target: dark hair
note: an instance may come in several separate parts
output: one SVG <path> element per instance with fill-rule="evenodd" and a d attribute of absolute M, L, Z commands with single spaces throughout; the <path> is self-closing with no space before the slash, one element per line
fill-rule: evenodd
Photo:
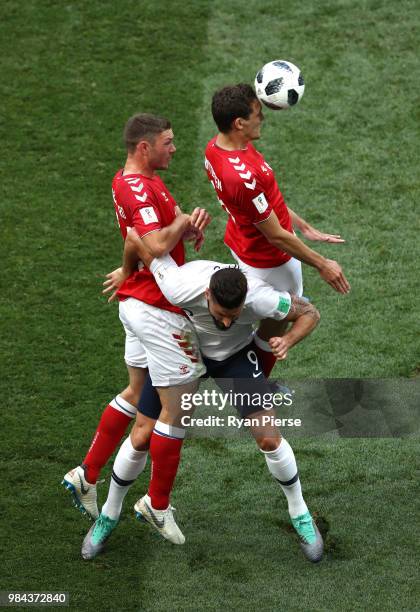
<path fill-rule="evenodd" d="M 238 268 L 222 268 L 214 273 L 211 277 L 209 288 L 213 298 L 217 301 L 218 304 L 224 308 L 238 308 L 244 302 L 247 291 L 247 281 L 245 276 Z"/>
<path fill-rule="evenodd" d="M 251 103 L 257 99 L 256 93 L 251 85 L 244 83 L 238 83 L 240 84 L 227 86 L 215 92 L 212 99 L 212 112 L 213 118 L 220 132 L 226 133 L 231 130 L 232 123 L 238 116 L 247 120 L 252 110 Z"/>
<path fill-rule="evenodd" d="M 171 123 L 166 118 L 151 114 L 143 113 L 132 116 L 126 123 L 123 136 L 126 147 L 129 152 L 133 152 L 140 140 L 147 140 L 152 143 L 157 135 L 171 128 Z"/>

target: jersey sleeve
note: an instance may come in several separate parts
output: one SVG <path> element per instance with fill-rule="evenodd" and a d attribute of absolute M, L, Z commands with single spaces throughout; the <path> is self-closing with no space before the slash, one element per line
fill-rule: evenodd
<path fill-rule="evenodd" d="M 201 262 L 189 262 L 179 267 L 170 255 L 159 258 L 155 258 L 150 265 L 150 270 L 154 276 L 157 283 L 163 294 L 171 304 L 181 307 L 193 307 L 200 302 L 204 291 L 206 287 L 206 277 L 197 270 L 197 265 Z"/>
<path fill-rule="evenodd" d="M 135 228 L 139 236 L 142 237 L 151 232 L 161 229 L 161 217 L 159 209 L 159 204 L 153 191 L 145 185 L 141 178 L 130 178 L 125 181 L 118 198 L 120 206 L 125 212 L 126 217 L 131 221 L 130 226 Z"/>
<path fill-rule="evenodd" d="M 133 225 L 138 234 L 141 238 L 154 231 L 160 230 L 162 226 L 159 207 L 153 192 L 145 191 L 143 195 L 146 196 L 143 202 L 137 202 L 135 210 L 133 214 Z"/>
<path fill-rule="evenodd" d="M 247 312 L 251 312 L 255 316 L 255 320 L 261 320 L 267 318 L 271 318 L 277 320 L 283 320 L 287 315 L 291 306 L 291 297 L 288 292 L 278 291 L 266 283 L 249 278 L 249 286 L 245 306 Z"/>

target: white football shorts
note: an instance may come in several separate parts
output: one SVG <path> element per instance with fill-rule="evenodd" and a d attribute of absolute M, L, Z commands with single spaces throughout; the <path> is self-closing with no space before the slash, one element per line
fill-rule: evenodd
<path fill-rule="evenodd" d="M 250 266 L 242 261 L 232 250 L 231 252 L 234 258 L 238 263 L 240 270 L 247 276 L 251 276 L 259 278 L 279 291 L 286 291 L 299 297 L 303 295 L 303 291 L 302 266 L 300 261 L 292 257 L 289 261 L 279 266 L 270 268 L 257 268 Z"/>
<path fill-rule="evenodd" d="M 184 316 L 168 311 L 157 308 L 133 298 L 129 298 L 119 303 L 119 316 L 126 332 L 126 345 L 125 360 L 128 365 L 135 367 L 148 367 L 153 386 L 164 387 L 185 384 L 201 377 L 206 370 L 201 358 L 198 339 L 192 325 Z"/>

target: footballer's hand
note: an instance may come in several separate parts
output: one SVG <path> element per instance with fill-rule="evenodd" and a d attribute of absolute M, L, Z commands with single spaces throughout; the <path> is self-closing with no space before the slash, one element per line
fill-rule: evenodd
<path fill-rule="evenodd" d="M 185 241 L 191 241 L 195 240 L 198 234 L 199 233 L 197 229 L 193 227 L 189 227 L 184 233 L 182 236 L 182 240 Z"/>
<path fill-rule="evenodd" d="M 324 264 L 319 270 L 320 275 L 322 279 L 326 281 L 333 289 L 340 293 L 345 294 L 350 291 L 350 285 L 343 273 L 341 266 L 334 260 L 326 259 Z"/>
<path fill-rule="evenodd" d="M 198 252 L 201 248 L 204 241 L 204 236 L 203 232 L 194 227 L 192 227 L 185 231 L 182 237 L 183 241 L 189 241 L 194 242 L 193 249 Z"/>
<path fill-rule="evenodd" d="M 199 252 L 203 244 L 205 238 L 203 232 L 199 232 L 197 235 L 197 236 L 194 243 L 194 250 L 197 252 Z"/>
<path fill-rule="evenodd" d="M 277 360 L 283 360 L 287 357 L 288 349 L 291 348 L 286 335 L 282 337 L 273 337 L 269 340 L 269 344 L 272 350 L 273 355 L 275 356 Z"/>
<path fill-rule="evenodd" d="M 211 218 L 205 209 L 199 208 L 195 208 L 190 216 L 191 225 L 195 228 L 202 232 L 207 226 L 211 222 Z"/>
<path fill-rule="evenodd" d="M 341 235 L 335 235 L 321 232 L 309 225 L 301 229 L 302 236 L 311 241 L 316 241 L 332 243 L 343 243 L 346 241 L 341 238 Z"/>
<path fill-rule="evenodd" d="M 103 284 L 104 288 L 102 293 L 105 294 L 113 292 L 108 299 L 108 304 L 116 299 L 117 292 L 120 287 L 130 274 L 129 272 L 125 272 L 122 267 L 120 267 L 111 272 L 106 275 L 106 279 Z"/>

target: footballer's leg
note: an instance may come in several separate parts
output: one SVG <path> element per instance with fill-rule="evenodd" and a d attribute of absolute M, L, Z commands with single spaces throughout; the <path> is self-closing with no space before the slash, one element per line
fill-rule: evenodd
<path fill-rule="evenodd" d="M 269 471 L 279 484 L 287 500 L 289 514 L 293 525 L 299 537 L 302 551 L 310 562 L 317 562 L 321 560 L 323 552 L 323 542 L 322 537 L 308 509 L 303 496 L 296 460 L 292 447 L 281 435 L 277 427 L 273 424 L 276 414 L 273 410 L 250 414 L 249 417 L 254 423 L 255 419 L 260 421 L 260 425 L 253 425 L 250 429 L 256 442 L 264 456 Z"/>
<path fill-rule="evenodd" d="M 94 519 L 98 518 L 96 483 L 100 472 L 120 442 L 129 424 L 136 415 L 137 411 L 137 406 L 147 373 L 147 362 L 145 350 L 135 335 L 126 327 L 125 359 L 129 376 L 129 386 L 112 400 L 105 409 L 102 415 L 88 452 L 81 465 L 69 471 L 64 477 L 62 483 L 72 494 L 74 505 Z"/>
<path fill-rule="evenodd" d="M 82 557 L 87 560 L 95 558 L 104 548 L 107 540 L 118 523 L 124 499 L 131 486 L 144 469 L 146 463 L 151 434 L 161 411 L 160 397 L 151 383 L 150 376 L 147 376 L 139 403 L 136 419 L 129 437 L 124 441 L 115 459 L 107 499 L 101 511 L 99 518 L 91 528 L 84 539 L 82 546 Z"/>
<path fill-rule="evenodd" d="M 124 325 L 133 330 L 142 343 L 147 353 L 147 361 L 152 384 L 158 390 L 162 406 L 161 414 L 155 425 L 150 441 L 150 454 L 152 462 L 152 473 L 150 486 L 147 494 L 136 503 L 135 508 L 138 517 L 142 517 L 160 532 L 162 536 L 177 544 L 183 543 L 185 539 L 175 522 L 169 500 L 180 458 L 181 449 L 185 433 L 180 423 L 181 413 L 181 402 L 183 394 L 194 393 L 198 379 L 206 372 L 199 350 L 198 340 L 194 330 L 186 317 L 172 312 L 163 310 L 137 300 L 129 299 L 120 303 L 120 317 Z"/>
<path fill-rule="evenodd" d="M 87 454 L 82 463 L 64 476 L 62 484 L 72 493 L 74 504 L 84 513 L 86 513 L 95 520 L 98 516 L 96 483 L 100 472 L 111 456 L 120 442 L 135 414 L 136 407 L 125 399 L 124 395 L 131 398 L 135 395 L 131 388 L 127 387 L 124 391 L 114 398 L 104 410 Z"/>
<path fill-rule="evenodd" d="M 179 465 L 182 447 L 185 435 L 185 430 L 181 423 L 181 419 L 184 412 L 181 407 L 184 394 L 191 396 L 198 388 L 198 382 L 194 380 L 187 384 L 170 387 L 159 387 L 158 391 L 162 405 L 162 411 L 155 425 L 150 441 L 150 454 L 152 462 L 152 474 L 147 494 L 137 501 L 135 508 L 137 518 L 147 521 L 167 539 L 176 544 L 181 544 L 185 543 L 185 538 L 175 521 L 173 515 L 173 508 L 170 504 L 170 498 Z"/>
<path fill-rule="evenodd" d="M 249 405 L 241 402 L 237 408 L 242 418 L 249 418 L 253 420 L 253 424 L 250 430 L 258 446 L 264 455 L 269 472 L 278 482 L 287 500 L 289 513 L 292 523 L 299 536 L 303 552 L 309 560 L 316 562 L 321 559 L 323 550 L 322 538 L 309 512 L 303 497 L 295 457 L 292 449 L 286 440 L 282 438 L 279 430 L 274 421 L 276 414 L 274 410 L 261 409 L 256 412 L 255 404 Z M 271 396 L 270 388 L 264 377 L 259 361 L 256 356 L 254 343 L 251 343 L 225 363 L 217 365 L 205 359 L 208 373 L 213 376 L 220 376 L 220 368 L 224 374 L 225 379 L 217 379 L 217 384 L 226 391 L 231 390 L 233 384 L 235 390 L 240 398 L 249 396 L 255 398 L 255 394 L 259 394 L 261 398 L 260 403 L 261 408 L 265 408 L 264 398 Z"/>
<path fill-rule="evenodd" d="M 121 440 L 126 431 L 128 426 L 136 416 L 137 410 L 137 406 L 147 374 L 147 369 L 127 366 L 130 383 L 126 389 L 113 399 L 103 412 L 97 431 L 95 433 L 91 446 L 82 464 L 85 468 L 86 478 L 88 482 L 95 483 L 99 476 L 100 471 L 107 462 Z"/>
<path fill-rule="evenodd" d="M 150 437 L 155 423 L 155 419 L 147 417 L 138 412 L 136 419 L 136 424 L 131 433 L 121 446 L 114 462 L 108 496 L 99 516 L 85 537 L 82 546 L 82 557 L 87 560 L 93 559 L 103 550 L 108 539 L 118 523 L 124 499 L 130 487 L 143 470 L 146 464 Z M 134 428 L 136 429 L 137 443 L 142 449 L 138 450 L 133 446 L 132 437 Z M 160 402 L 157 409 L 160 410 Z"/>
<path fill-rule="evenodd" d="M 160 399 L 148 375 L 139 404 L 139 411 L 131 433 L 120 448 L 114 463 L 108 496 L 99 516 L 85 537 L 82 546 L 82 557 L 87 560 L 93 559 L 103 550 L 108 539 L 118 523 L 124 499 L 130 487 L 146 466 L 147 454 L 153 432 L 155 439 L 156 452 L 151 452 L 153 464 L 153 474 L 148 493 L 135 504 L 136 518 L 150 523 L 165 538 L 176 544 L 182 544 L 185 540 L 173 517 L 173 509 L 169 503 L 169 496 L 173 486 L 179 462 L 184 430 L 180 427 L 181 412 L 180 408 L 183 394 L 196 392 L 197 382 L 175 387 L 160 389 L 165 406 L 161 413 Z M 167 496 L 168 503 L 163 502 L 163 509 L 154 508 Z M 162 437 L 164 446 L 158 444 Z M 175 439 L 175 445 L 169 441 Z"/>
<path fill-rule="evenodd" d="M 104 548 L 107 540 L 117 525 L 121 512 L 123 501 L 130 487 L 145 467 L 151 438 L 161 411 L 161 405 L 159 396 L 148 375 L 139 403 L 139 411 L 130 435 L 122 445 L 115 460 L 107 499 L 97 520 L 84 539 L 82 547 L 82 557 L 87 560 L 95 558 Z M 149 493 L 138 501 L 135 507 L 137 518 L 150 523 L 167 539 L 181 545 L 186 540 L 174 521 L 172 509 L 168 502 L 163 509 L 154 508 Z M 156 487 L 160 495 L 165 494 L 169 495 L 173 485 L 179 461 L 173 448 L 168 441 L 162 457 L 159 453 L 151 454 L 154 468 L 151 487 Z M 162 390 L 166 410 L 162 410 L 163 420 L 160 430 L 167 425 L 169 433 L 178 434 L 177 427 L 181 416 L 179 408 L 183 393 L 193 393 L 198 385 L 190 384 L 179 387 Z"/>
<path fill-rule="evenodd" d="M 121 512 L 123 501 L 130 487 L 138 476 L 142 473 L 146 464 L 151 435 L 161 411 L 161 405 L 158 393 L 151 383 L 150 375 L 147 378 L 138 405 L 138 412 L 129 437 L 122 444 L 114 462 L 109 491 L 107 499 L 101 512 L 113 520 L 118 520 Z"/>

